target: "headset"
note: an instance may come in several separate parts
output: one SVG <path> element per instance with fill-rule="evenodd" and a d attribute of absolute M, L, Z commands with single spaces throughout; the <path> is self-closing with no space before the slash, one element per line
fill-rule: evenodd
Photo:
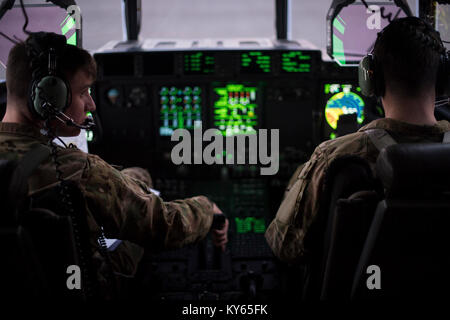
<path fill-rule="evenodd" d="M 29 98 L 28 105 L 29 109 L 34 116 L 42 120 L 46 120 L 54 118 L 66 125 L 73 126 L 83 129 L 91 129 L 94 125 L 94 120 L 89 116 L 83 124 L 78 124 L 64 113 L 71 104 L 71 90 L 69 82 L 66 80 L 59 67 L 58 60 L 62 58 L 66 44 L 66 40 L 65 36 L 47 32 L 31 33 L 26 41 L 27 53 L 31 61 L 32 76 L 29 89 Z"/>
<path fill-rule="evenodd" d="M 444 44 L 440 38 L 440 34 L 431 25 L 416 17 L 402 18 L 402 28 L 404 33 L 421 41 L 426 46 L 431 47 L 440 54 L 440 60 L 437 74 L 436 85 L 436 91 L 437 95 L 450 95 L 450 51 L 446 51 Z M 361 60 L 358 67 L 358 72 L 359 84 L 362 94 L 366 96 L 375 96 L 379 97 L 384 96 L 385 86 L 383 72 L 381 67 L 381 63 L 377 58 L 372 51 Z M 411 22 L 418 22 L 426 28 L 426 30 L 437 35 L 437 39 L 419 30 Z M 383 37 L 383 33 L 389 26 L 382 31 L 378 35 L 374 48 L 376 47 L 376 43 Z"/>

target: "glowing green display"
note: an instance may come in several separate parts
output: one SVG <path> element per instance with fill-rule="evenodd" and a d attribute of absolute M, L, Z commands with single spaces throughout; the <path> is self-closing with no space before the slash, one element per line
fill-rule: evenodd
<path fill-rule="evenodd" d="M 184 56 L 184 74 L 209 74 L 214 73 L 215 67 L 215 59 L 213 55 L 202 52 L 196 52 L 192 53 L 186 53 Z"/>
<path fill-rule="evenodd" d="M 259 51 L 251 51 L 253 52 L 241 53 L 241 73 L 269 73 L 271 70 L 271 59 L 270 55 L 263 53 Z"/>
<path fill-rule="evenodd" d="M 214 103 L 214 112 L 213 116 L 214 122 L 214 126 L 218 128 L 224 136 L 229 136 L 241 134 L 252 134 L 256 133 L 255 129 L 258 123 L 258 117 L 255 110 L 258 108 L 256 101 L 258 90 L 256 87 L 248 87 L 242 84 L 229 84 L 223 87 L 218 87 L 214 88 L 214 92 L 216 93 L 218 98 Z"/>
<path fill-rule="evenodd" d="M 236 230 L 237 233 L 240 234 L 253 232 L 254 233 L 264 233 L 266 230 L 265 222 L 264 218 L 248 217 L 244 218 L 235 218 Z"/>
<path fill-rule="evenodd" d="M 311 72 L 311 56 L 304 53 L 300 51 L 291 51 L 282 53 L 281 60 L 281 68 L 284 73 L 306 73 Z"/>
<path fill-rule="evenodd" d="M 191 87 L 187 86 L 183 88 L 172 86 L 170 87 L 162 86 L 159 93 L 160 99 L 160 126 L 159 131 L 161 136 L 170 136 L 174 130 L 179 128 L 192 129 L 201 126 L 201 115 L 202 91 L 200 87 L 196 86 Z"/>

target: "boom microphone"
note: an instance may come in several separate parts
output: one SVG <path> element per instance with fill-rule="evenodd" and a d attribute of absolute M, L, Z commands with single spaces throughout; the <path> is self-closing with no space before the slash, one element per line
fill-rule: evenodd
<path fill-rule="evenodd" d="M 95 123 L 94 120 L 90 114 L 85 121 L 81 124 L 76 123 L 74 120 L 62 112 L 58 112 L 58 115 L 55 116 L 56 119 L 64 123 L 65 125 L 72 126 L 82 129 L 89 130 L 93 129 L 95 127 Z M 65 119 L 60 118 L 59 115 L 63 117 Z"/>
<path fill-rule="evenodd" d="M 61 111 L 57 111 L 53 106 L 52 104 L 48 102 L 44 102 L 42 106 L 42 108 L 46 114 L 57 119 L 59 121 L 68 126 L 73 126 L 82 129 L 89 130 L 93 129 L 96 125 L 91 113 L 89 113 L 85 121 L 81 124 L 76 123 L 74 120 Z"/>

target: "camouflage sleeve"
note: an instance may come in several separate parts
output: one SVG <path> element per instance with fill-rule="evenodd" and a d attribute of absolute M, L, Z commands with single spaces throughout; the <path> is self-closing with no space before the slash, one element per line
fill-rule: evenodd
<path fill-rule="evenodd" d="M 324 174 L 326 166 L 326 160 L 319 146 L 308 161 L 296 171 L 287 189 L 283 200 L 274 219 L 271 223 L 266 231 L 265 236 L 268 243 L 277 257 L 284 261 L 295 263 L 300 261 L 307 255 L 308 247 L 305 243 L 307 239 L 312 222 L 313 223 L 319 209 L 321 190 L 322 192 Z"/>
<path fill-rule="evenodd" d="M 301 164 L 296 170 L 290 179 L 287 185 L 287 187 L 284 194 L 283 199 L 287 196 L 290 190 L 293 186 L 297 180 L 298 177 L 301 171 L 305 165 L 305 163 L 303 164 Z"/>
<path fill-rule="evenodd" d="M 159 197 L 149 192 L 147 186 L 142 183 L 115 169 L 97 156 L 90 155 L 81 183 L 86 200 L 88 208 L 99 224 L 103 226 L 106 237 L 129 240 L 148 249 L 156 251 L 167 248 L 178 248 L 201 239 L 206 236 L 211 226 L 213 217 L 212 203 L 205 197 L 201 196 L 188 199 L 169 202 L 165 202 Z"/>
<path fill-rule="evenodd" d="M 148 171 L 142 168 L 138 167 L 128 167 L 130 168 L 123 169 L 121 172 L 129 176 L 146 184 L 148 187 L 153 188 L 153 185 L 151 177 Z"/>

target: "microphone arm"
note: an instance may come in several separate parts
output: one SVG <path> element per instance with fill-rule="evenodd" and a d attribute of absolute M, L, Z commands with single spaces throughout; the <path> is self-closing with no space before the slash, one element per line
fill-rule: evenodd
<path fill-rule="evenodd" d="M 94 128 L 95 127 L 95 123 L 92 117 L 93 116 L 88 116 L 88 118 L 81 124 L 76 123 L 74 120 L 62 112 L 58 112 L 55 116 L 55 118 L 66 125 L 71 126 L 73 126 L 81 129 L 90 130 Z M 58 116 L 62 116 L 62 118 L 60 117 Z"/>
<path fill-rule="evenodd" d="M 94 128 L 95 126 L 95 122 L 91 114 L 89 114 L 86 120 L 81 124 L 76 123 L 74 120 L 61 111 L 57 111 L 53 106 L 52 104 L 48 102 L 44 102 L 42 106 L 42 108 L 47 115 L 47 116 L 56 118 L 59 121 L 68 126 L 73 126 L 81 129 L 90 130 Z"/>

